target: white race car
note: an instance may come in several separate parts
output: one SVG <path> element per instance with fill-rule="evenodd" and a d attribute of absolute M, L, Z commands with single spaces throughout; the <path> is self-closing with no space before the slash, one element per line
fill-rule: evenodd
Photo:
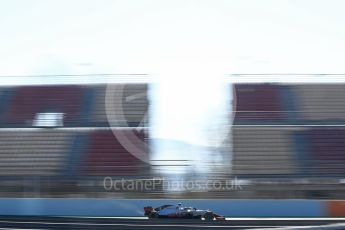
<path fill-rule="evenodd" d="M 152 206 L 148 206 L 144 207 L 144 215 L 148 217 L 149 219 L 162 218 L 171 218 L 192 219 L 217 220 L 224 220 L 226 219 L 222 216 L 217 214 L 210 210 L 203 210 L 197 209 L 193 207 L 184 207 L 180 204 L 176 205 L 163 205 L 154 209 Z"/>

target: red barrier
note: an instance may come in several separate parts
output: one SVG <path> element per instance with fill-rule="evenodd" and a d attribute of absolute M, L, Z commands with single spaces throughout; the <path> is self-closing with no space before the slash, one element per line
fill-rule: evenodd
<path fill-rule="evenodd" d="M 327 203 L 328 215 L 331 217 L 345 217 L 345 200 L 331 200 L 333 201 L 328 201 Z"/>

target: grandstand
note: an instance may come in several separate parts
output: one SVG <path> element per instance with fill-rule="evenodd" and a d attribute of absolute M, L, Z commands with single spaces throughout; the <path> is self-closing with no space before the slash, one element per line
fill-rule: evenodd
<path fill-rule="evenodd" d="M 0 177 L 3 182 L 3 186 L 0 192 L 3 196 L 21 196 L 25 193 L 40 190 L 44 193 L 53 189 L 57 192 L 73 194 L 77 192 L 79 183 L 87 178 L 110 176 L 128 176 L 139 175 L 143 173 L 147 174 L 147 166 L 128 152 L 115 137 L 113 131 L 125 135 L 129 132 L 136 134 L 137 138 L 145 143 L 147 140 L 143 125 L 148 106 L 147 93 L 147 84 L 117 84 L 123 92 L 120 106 L 127 123 L 117 122 L 123 126 L 110 128 L 106 115 L 105 97 L 107 84 L 96 84 L 76 85 L 33 85 L 12 87 L 8 86 L 0 88 L 0 165 Z M 36 119 L 47 119 L 36 114 L 49 114 L 51 113 L 63 114 L 62 125 L 55 126 L 55 122 L 50 121 L 51 125 L 41 127 Z M 140 95 L 129 100 L 125 99 L 131 95 Z M 115 115 L 116 119 L 121 117 Z M 140 123 L 141 127 L 137 127 Z"/>
<path fill-rule="evenodd" d="M 235 154 L 233 160 L 234 174 L 239 176 L 246 175 L 256 176 L 265 175 L 296 175 L 297 169 L 297 162 L 293 152 L 293 144 L 290 137 L 291 133 L 291 129 L 286 129 L 282 130 L 281 128 L 273 127 L 234 127 L 234 145 L 233 150 Z"/>
<path fill-rule="evenodd" d="M 128 152 L 119 141 L 114 134 L 109 128 L 105 130 L 98 130 L 94 131 L 89 134 L 89 141 L 86 152 L 86 157 L 85 155 L 82 174 L 86 176 L 125 176 L 140 175 L 145 172 L 145 164 L 134 156 L 128 153 Z M 144 143 L 145 139 L 144 131 L 140 132 L 134 130 L 123 130 L 119 129 L 114 132 L 122 132 L 125 136 L 127 133 L 129 137 L 130 136 L 129 132 L 134 132 Z"/>
<path fill-rule="evenodd" d="M 299 99 L 295 101 L 299 108 L 302 108 L 301 118 L 309 122 L 313 121 L 318 122 L 323 122 L 338 121 L 340 122 L 344 120 L 345 116 L 344 97 L 345 90 L 343 84 L 306 84 L 302 85 L 296 85 L 292 90 L 293 94 Z"/>
<path fill-rule="evenodd" d="M 69 153 L 68 151 L 72 141 L 73 133 L 70 132 L 34 129 L 13 129 L 0 129 L 0 176 L 51 176 L 60 174 L 65 166 Z"/>
<path fill-rule="evenodd" d="M 40 196 L 109 196 L 102 188 L 102 178 L 109 176 L 116 178 L 138 178 L 148 180 L 155 177 L 150 170 L 150 166 L 133 156 L 123 145 L 116 134 L 129 135 L 128 140 L 142 146 L 142 154 L 149 156 L 147 126 L 147 114 L 149 103 L 147 83 L 127 84 L 120 83 L 114 88 L 122 91 L 119 105 L 123 114 L 115 110 L 112 117 L 116 119 L 117 127 L 109 127 L 106 111 L 106 84 L 69 85 L 9 86 L 0 88 L 0 178 L 4 184 L 0 191 L 0 195 L 20 197 L 39 191 Z M 206 197 L 236 197 L 247 198 L 264 197 L 299 198 L 303 197 L 344 198 L 344 192 L 341 182 L 345 172 L 345 130 L 342 126 L 345 119 L 343 85 L 325 84 L 244 84 L 240 83 L 235 85 L 236 99 L 235 120 L 232 129 L 233 156 L 231 173 L 224 173 L 220 179 L 237 178 L 249 181 L 245 192 L 224 192 L 192 193 L 193 196 Z M 40 113 L 63 113 L 63 127 L 37 127 L 35 120 Z M 163 191 L 158 190 L 140 194 L 147 196 L 164 196 Z M 132 197 L 131 192 L 123 194 L 119 192 L 119 196 Z M 181 194 L 186 197 L 192 194 Z"/>
<path fill-rule="evenodd" d="M 343 126 L 345 119 L 342 112 L 345 95 L 341 92 L 345 86 L 333 84 L 287 84 L 283 85 L 271 84 L 241 84 L 236 86 L 237 104 L 235 119 L 234 136 L 234 161 L 235 173 L 257 176 L 264 175 L 282 175 L 300 177 L 322 176 L 327 177 L 343 177 L 344 153 L 345 148 L 344 144 Z"/>

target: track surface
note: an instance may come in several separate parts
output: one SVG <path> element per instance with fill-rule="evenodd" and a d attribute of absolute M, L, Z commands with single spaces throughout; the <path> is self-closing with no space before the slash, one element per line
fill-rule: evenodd
<path fill-rule="evenodd" d="M 65 217 L 24 217 L 4 216 L 0 218 L 0 230 L 5 229 L 98 229 L 124 229 L 147 229 L 158 229 L 162 230 L 175 229 L 236 229 L 286 229 L 286 227 L 301 226 L 323 226 L 338 223 L 345 223 L 345 219 L 296 219 L 261 219 L 237 218 L 233 220 L 221 221 L 210 221 L 212 222 L 196 220 L 173 220 L 165 219 L 153 220 L 129 218 L 97 218 Z M 324 228 L 327 229 L 345 229 L 344 224 L 343 227 Z"/>

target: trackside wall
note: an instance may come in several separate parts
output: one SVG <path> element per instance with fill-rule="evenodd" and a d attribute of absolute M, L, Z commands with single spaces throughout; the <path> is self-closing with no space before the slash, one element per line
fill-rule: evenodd
<path fill-rule="evenodd" d="M 300 200 L 275 200 L 271 199 L 265 200 L 229 200 L 225 199 L 209 200 L 180 200 L 158 199 L 151 200 L 137 199 L 96 199 L 54 198 L 0 198 L 0 215 L 28 215 L 33 216 L 37 215 L 46 216 L 136 216 L 143 216 L 143 207 L 150 205 L 154 207 L 164 204 L 176 204 L 180 202 L 186 206 L 193 206 L 202 209 L 211 209 L 215 212 L 230 217 L 314 217 L 345 216 L 345 201 Z"/>

